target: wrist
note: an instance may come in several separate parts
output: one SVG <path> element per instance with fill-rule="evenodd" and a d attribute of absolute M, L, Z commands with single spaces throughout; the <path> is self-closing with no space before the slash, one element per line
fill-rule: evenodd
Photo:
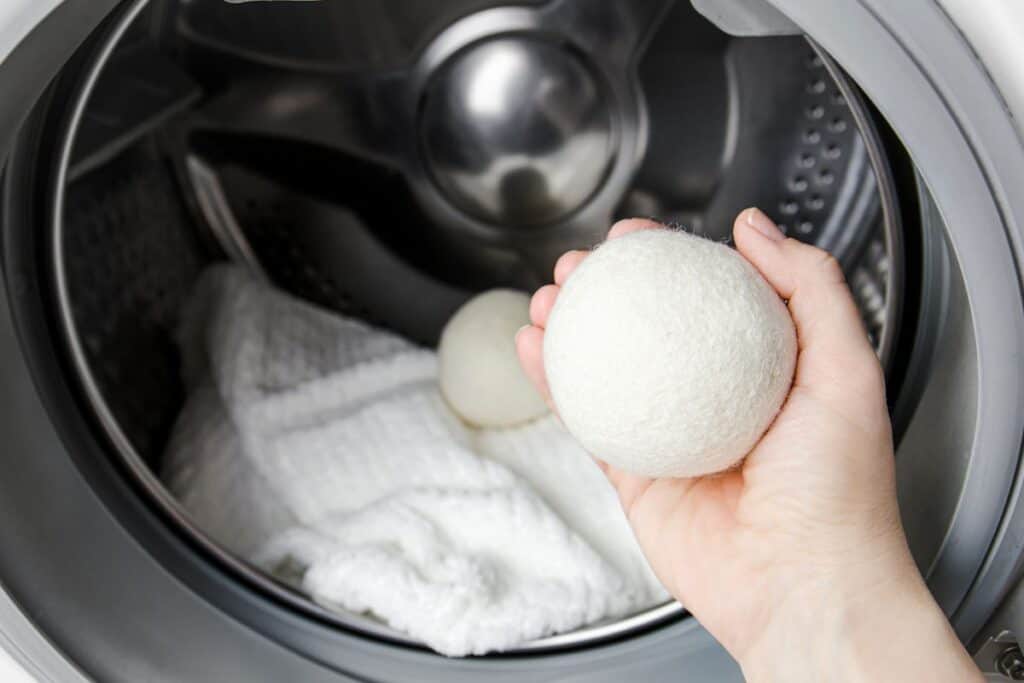
<path fill-rule="evenodd" d="M 874 682 L 919 680 L 959 682 L 982 680 L 981 676 L 907 556 L 908 561 L 886 571 L 848 574 L 840 577 L 810 581 L 788 595 L 760 637 L 737 657 L 747 680 L 756 683 L 811 681 L 868 681 Z"/>

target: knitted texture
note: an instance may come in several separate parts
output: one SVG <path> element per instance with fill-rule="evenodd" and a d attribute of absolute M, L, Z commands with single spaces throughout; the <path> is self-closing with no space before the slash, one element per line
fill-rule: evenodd
<path fill-rule="evenodd" d="M 230 267 L 218 266 L 205 273 L 186 309 L 179 339 L 190 396 L 176 426 L 164 462 L 164 480 L 199 526 L 232 551 L 291 582 L 328 608 L 368 613 L 447 655 L 482 654 L 605 619 L 624 616 L 667 599 L 648 568 L 624 520 L 614 492 L 586 454 L 551 416 L 508 430 L 471 430 L 450 411 L 437 388 L 437 356 L 396 336 L 298 301 Z"/>

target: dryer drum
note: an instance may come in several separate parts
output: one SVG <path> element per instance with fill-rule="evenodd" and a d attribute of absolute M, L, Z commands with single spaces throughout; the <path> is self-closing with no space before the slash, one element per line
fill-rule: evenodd
<path fill-rule="evenodd" d="M 844 265 L 871 339 L 898 387 L 902 315 L 906 255 L 897 188 L 875 116 L 854 85 L 823 51 L 803 37 L 733 38 L 721 32 L 685 2 L 612 2 L 596 12 L 585 0 L 521 3 L 513 7 L 470 0 L 449 0 L 423 10 L 419 3 L 197 3 L 137 0 L 109 22 L 55 86 L 52 98 L 70 105 L 45 120 L 45 135 L 61 141 L 47 195 L 48 229 L 7 254 L 42 283 L 51 323 L 59 330 L 67 377 L 109 457 L 146 503 L 199 557 L 263 597 L 331 626 L 391 642 L 415 643 L 368 618 L 329 611 L 223 550 L 190 520 L 155 475 L 168 434 L 185 398 L 173 333 L 181 305 L 205 264 L 232 259 L 301 297 L 433 346 L 448 315 L 471 294 L 496 285 L 530 289 L 544 282 L 561 250 L 592 245 L 615 218 L 646 214 L 716 239 L 727 239 L 732 216 L 747 205 L 761 205 L 792 236 L 830 249 Z M 683 615 L 682 607 L 670 603 L 626 619 L 526 644 L 519 652 L 572 648 L 638 633 Z M 501 60 L 512 60 L 523 79 L 556 84 L 524 105 L 500 90 L 491 93 L 493 112 L 473 102 L 473 82 L 498 75 Z M 542 104 L 557 112 L 551 120 L 530 109 Z"/>

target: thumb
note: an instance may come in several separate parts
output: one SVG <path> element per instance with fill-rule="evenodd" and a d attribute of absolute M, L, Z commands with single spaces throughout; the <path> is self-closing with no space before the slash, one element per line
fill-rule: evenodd
<path fill-rule="evenodd" d="M 758 209 L 752 208 L 741 213 L 734 224 L 734 239 L 739 252 L 756 267 L 782 298 L 786 299 L 797 330 L 799 354 L 795 385 L 813 388 L 848 399 L 850 389 L 861 389 L 856 393 L 884 395 L 884 384 L 879 363 L 865 331 L 858 309 L 847 286 L 839 262 L 825 251 L 784 236 L 771 219 Z"/>

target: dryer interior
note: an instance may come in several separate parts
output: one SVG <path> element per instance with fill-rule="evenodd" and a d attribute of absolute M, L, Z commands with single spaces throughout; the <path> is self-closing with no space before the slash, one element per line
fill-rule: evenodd
<path fill-rule="evenodd" d="M 366 617 L 329 611 L 228 552 L 191 522 L 157 479 L 162 455 L 185 398 L 175 334 L 181 308 L 205 265 L 232 260 L 301 298 L 432 347 L 451 312 L 475 293 L 495 286 L 530 290 L 544 283 L 559 252 L 594 245 L 614 218 L 645 215 L 724 241 L 733 216 L 747 205 L 760 205 L 794 237 L 826 247 L 841 260 L 878 353 L 887 366 L 894 407 L 912 415 L 921 389 L 913 365 L 928 365 L 920 345 L 923 278 L 935 277 L 945 249 L 921 240 L 916 188 L 903 154 L 845 74 L 804 37 L 734 38 L 721 32 L 685 2 L 593 3 L 565 0 L 499 6 L 477 0 L 388 3 L 176 3 L 140 2 L 109 28 L 62 83 L 75 107 L 51 124 L 65 142 L 53 191 L 54 221 L 46 246 L 35 255 L 82 407 L 113 460 L 140 494 L 205 559 L 261 594 L 331 625 L 390 640 L 407 639 Z M 619 621 L 526 644 L 521 651 L 575 647 L 638 633 L 684 616 L 678 605 L 663 605 Z"/>

